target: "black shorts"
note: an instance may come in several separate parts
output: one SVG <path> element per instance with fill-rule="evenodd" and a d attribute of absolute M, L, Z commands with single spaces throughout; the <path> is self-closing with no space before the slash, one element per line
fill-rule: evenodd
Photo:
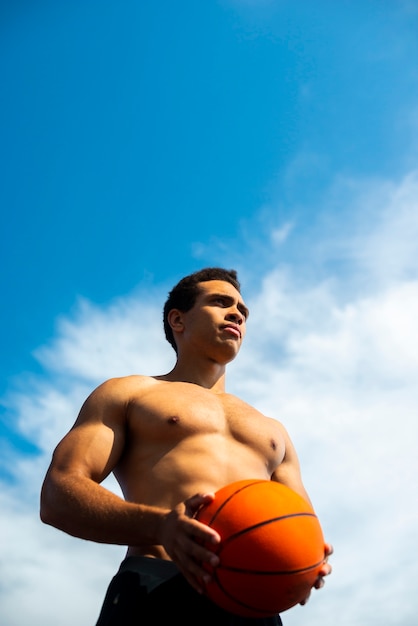
<path fill-rule="evenodd" d="M 99 618 L 95 626 L 158 626 L 171 623 L 183 626 L 196 626 L 197 624 L 221 626 L 282 626 L 279 615 L 270 618 L 250 619 L 237 616 L 223 610 L 204 596 L 194 591 L 172 562 L 144 557 L 127 557 L 122 563 L 118 572 L 112 580 L 107 591 Z"/>

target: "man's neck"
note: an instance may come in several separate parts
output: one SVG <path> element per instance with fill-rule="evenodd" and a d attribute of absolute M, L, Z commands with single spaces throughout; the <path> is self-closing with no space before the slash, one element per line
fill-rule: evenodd
<path fill-rule="evenodd" d="M 174 368 L 168 374 L 157 377 L 160 379 L 175 382 L 186 382 L 198 385 L 217 393 L 223 393 L 225 390 L 225 366 L 217 363 L 208 363 L 203 367 L 188 363 L 183 363 L 179 359 Z"/>

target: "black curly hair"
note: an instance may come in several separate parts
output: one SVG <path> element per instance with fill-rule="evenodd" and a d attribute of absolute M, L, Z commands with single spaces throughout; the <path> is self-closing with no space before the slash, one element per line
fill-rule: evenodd
<path fill-rule="evenodd" d="M 163 319 L 165 335 L 167 340 L 172 346 L 177 354 L 177 348 L 172 329 L 168 321 L 168 314 L 170 310 L 177 309 L 183 312 L 189 311 L 194 305 L 199 292 L 199 283 L 214 280 L 219 280 L 231 283 L 240 293 L 241 287 L 237 276 L 237 272 L 232 269 L 228 270 L 217 267 L 204 268 L 189 275 L 181 279 L 170 292 L 164 306 L 163 313 Z"/>

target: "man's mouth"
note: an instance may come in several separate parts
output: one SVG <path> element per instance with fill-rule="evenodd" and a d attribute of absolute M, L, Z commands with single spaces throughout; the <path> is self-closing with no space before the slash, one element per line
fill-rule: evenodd
<path fill-rule="evenodd" d="M 235 336 L 239 338 L 241 338 L 241 332 L 240 328 L 237 325 L 231 324 L 223 327 L 224 330 Z"/>

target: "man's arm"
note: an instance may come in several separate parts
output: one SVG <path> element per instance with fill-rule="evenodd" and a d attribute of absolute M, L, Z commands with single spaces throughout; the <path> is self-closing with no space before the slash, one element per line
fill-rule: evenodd
<path fill-rule="evenodd" d="M 294 446 L 286 430 L 281 423 L 280 425 L 285 444 L 285 452 L 283 460 L 273 473 L 271 479 L 283 484 L 290 488 L 304 498 L 312 506 L 309 496 L 303 484 L 301 473 L 299 460 Z"/>
<path fill-rule="evenodd" d="M 50 524 L 74 536 L 99 542 L 119 544 L 138 544 L 139 539 L 138 526 L 141 527 L 141 544 L 154 541 L 161 512 L 148 507 L 146 517 L 141 506 L 127 502 L 100 485 L 113 469 L 121 456 L 125 443 L 126 405 L 125 386 L 122 380 L 110 380 L 96 389 L 85 402 L 73 427 L 56 448 L 42 487 L 41 496 L 41 518 L 45 523 Z"/>
<path fill-rule="evenodd" d="M 100 484 L 114 469 L 124 450 L 127 420 L 127 408 L 130 396 L 129 380 L 114 379 L 101 384 L 86 400 L 74 425 L 58 445 L 54 453 L 42 487 L 40 513 L 42 521 L 76 537 L 103 543 L 137 546 L 162 545 L 171 558 L 177 563 L 191 584 L 197 589 L 201 590 L 201 581 L 207 573 L 198 563 L 208 561 L 215 565 L 213 553 L 204 548 L 203 544 L 220 541 L 216 532 L 192 518 L 199 507 L 211 500 L 212 496 L 199 493 L 172 511 L 139 503 L 128 502 L 106 489 Z"/>
<path fill-rule="evenodd" d="M 272 475 L 272 480 L 279 482 L 287 486 L 300 495 L 308 502 L 312 505 L 311 501 L 303 484 L 298 457 L 294 446 L 286 430 L 282 426 L 285 443 L 285 455 L 283 461 L 276 469 Z M 324 587 L 324 577 L 330 574 L 332 570 L 331 566 L 328 562 L 328 558 L 333 552 L 333 548 L 331 544 L 325 543 L 324 548 L 324 562 L 322 567 L 319 572 L 318 577 L 313 587 L 317 589 Z M 308 596 L 301 604 L 305 604 L 310 596 Z"/>

